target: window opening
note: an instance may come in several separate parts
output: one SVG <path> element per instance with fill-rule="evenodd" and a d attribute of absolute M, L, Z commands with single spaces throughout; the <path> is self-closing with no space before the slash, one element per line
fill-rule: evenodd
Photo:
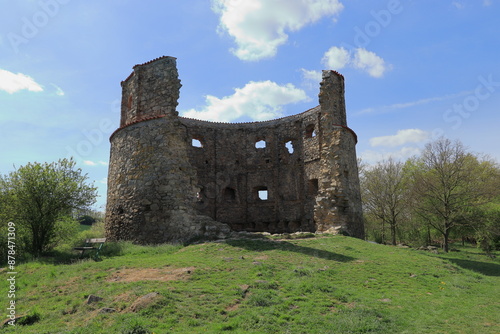
<path fill-rule="evenodd" d="M 260 140 L 255 143 L 255 147 L 258 149 L 261 148 L 265 148 L 266 146 L 266 142 L 264 140 Z"/>
<path fill-rule="evenodd" d="M 258 190 L 258 195 L 259 199 L 264 201 L 267 200 L 268 200 L 268 190 L 266 189 L 264 190 Z"/>
<path fill-rule="evenodd" d="M 318 183 L 318 179 L 310 179 L 308 182 L 308 194 L 311 196 L 316 196 L 318 192 L 319 187 Z"/>
<path fill-rule="evenodd" d="M 285 147 L 286 147 L 289 153 L 289 154 L 293 154 L 294 150 L 294 149 L 292 141 L 289 141 L 285 143 Z"/>
<path fill-rule="evenodd" d="M 235 189 L 228 187 L 224 189 L 224 199 L 227 201 L 232 201 L 236 200 L 236 193 Z"/>
<path fill-rule="evenodd" d="M 316 133 L 315 126 L 314 124 L 311 124 L 306 127 L 305 137 L 307 138 L 311 138 L 316 137 Z"/>
<path fill-rule="evenodd" d="M 254 188 L 254 195 L 256 200 L 259 201 L 265 201 L 269 199 L 269 197 L 268 188 L 264 186 L 259 186 Z"/>
<path fill-rule="evenodd" d="M 198 191 L 196 193 L 196 201 L 199 203 L 203 203 L 204 192 L 204 188 L 202 187 L 198 187 Z"/>
<path fill-rule="evenodd" d="M 192 145 L 193 147 L 202 148 L 203 146 L 200 140 L 198 139 L 193 138 L 192 141 Z"/>

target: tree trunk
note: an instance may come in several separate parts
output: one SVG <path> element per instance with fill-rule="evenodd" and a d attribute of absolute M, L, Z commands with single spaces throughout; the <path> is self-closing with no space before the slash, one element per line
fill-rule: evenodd
<path fill-rule="evenodd" d="M 392 241 L 392 245 L 396 245 L 396 225 L 397 224 L 393 223 L 391 225 L 391 233 Z"/>
<path fill-rule="evenodd" d="M 445 228 L 444 237 L 444 243 L 443 248 L 446 253 L 450 252 L 449 251 L 449 228 Z"/>
<path fill-rule="evenodd" d="M 432 245 L 431 234 L 431 232 L 429 224 L 427 224 L 427 246 L 428 246 Z"/>

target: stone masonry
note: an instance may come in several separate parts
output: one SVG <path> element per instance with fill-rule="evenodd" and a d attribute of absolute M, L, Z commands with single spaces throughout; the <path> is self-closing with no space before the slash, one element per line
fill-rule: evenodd
<path fill-rule="evenodd" d="M 180 242 L 199 237 L 217 238 L 227 236 L 231 231 L 245 231 L 279 233 L 303 231 L 318 232 L 331 232 L 342 230 L 355 237 L 363 238 L 363 225 L 355 145 L 357 140 L 356 134 L 347 127 L 344 97 L 344 78 L 334 71 L 324 71 L 319 96 L 320 105 L 300 114 L 268 121 L 247 123 L 217 123 L 179 117 L 176 109 L 181 85 L 178 77 L 175 57 L 162 57 L 135 67 L 133 72 L 122 84 L 122 108 L 120 128 L 112 134 L 106 217 L 106 234 L 112 240 L 130 240 L 140 243 Z"/>

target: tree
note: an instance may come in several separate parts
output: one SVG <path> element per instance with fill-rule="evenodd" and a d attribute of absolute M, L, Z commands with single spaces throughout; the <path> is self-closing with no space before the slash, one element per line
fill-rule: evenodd
<path fill-rule="evenodd" d="M 3 178 L 2 187 L 3 198 L 2 202 L 9 210 L 7 219 L 13 221 L 28 232 L 28 243 L 27 248 L 31 254 L 38 256 L 54 247 L 52 243 L 56 236 L 56 229 L 58 221 L 63 221 L 70 215 L 72 210 L 84 208 L 94 204 L 97 195 L 95 186 L 86 183 L 88 175 L 82 175 L 81 169 L 75 169 L 75 161 L 71 159 L 62 159 L 57 162 L 47 163 L 29 163 Z"/>
<path fill-rule="evenodd" d="M 414 161 L 415 166 L 412 170 L 417 207 L 417 213 L 443 236 L 443 249 L 448 253 L 450 233 L 453 229 L 463 222 L 464 218 L 473 207 L 477 207 L 486 203 L 492 199 L 498 191 L 498 175 L 498 169 L 495 164 L 490 161 L 480 159 L 466 150 L 460 141 L 453 142 L 443 137 L 426 145 L 420 157 Z"/>
<path fill-rule="evenodd" d="M 404 164 L 390 158 L 379 163 L 373 167 L 365 170 L 361 178 L 362 197 L 365 213 L 374 217 L 382 223 L 382 238 L 384 239 L 385 224 L 389 225 L 392 245 L 396 245 L 396 230 L 405 209 L 406 209 L 407 195 L 408 194 L 405 177 L 403 171 Z"/>

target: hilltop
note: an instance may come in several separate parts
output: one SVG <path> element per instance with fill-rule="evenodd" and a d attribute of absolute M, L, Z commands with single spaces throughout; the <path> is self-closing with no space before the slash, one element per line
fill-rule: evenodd
<path fill-rule="evenodd" d="M 443 254 L 379 245 L 344 236 L 326 236 L 300 239 L 236 239 L 187 245 L 138 246 L 127 243 L 106 244 L 102 261 L 84 260 L 56 264 L 49 258 L 18 265 L 17 297 L 18 315 L 25 314 L 33 324 L 4 329 L 6 333 L 216 333 L 499 333 L 500 260 L 487 257 L 474 247 L 459 247 L 460 252 Z M 6 291 L 5 280 L 2 280 L 2 291 Z"/>

